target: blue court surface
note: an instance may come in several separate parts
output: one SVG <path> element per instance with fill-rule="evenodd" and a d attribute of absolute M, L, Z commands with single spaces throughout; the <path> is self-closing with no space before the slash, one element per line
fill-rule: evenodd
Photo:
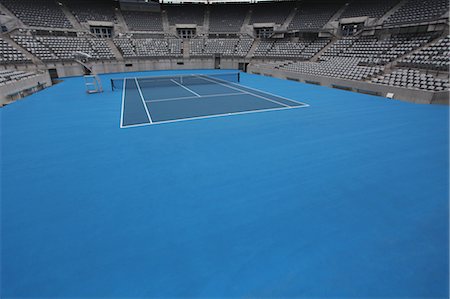
<path fill-rule="evenodd" d="M 155 77 L 112 79 L 113 90 L 122 89 L 122 104 L 121 127 L 130 127 L 179 121 L 258 112 L 263 112 L 296 108 L 309 106 L 306 104 L 238 84 L 241 74 L 232 72 L 204 75 L 165 76 Z"/>
<path fill-rule="evenodd" d="M 228 73 L 234 71 L 190 70 L 101 75 L 106 92 L 87 96 L 82 77 L 67 78 L 62 83 L 0 109 L 2 122 L 1 259 L 1 298 L 97 298 L 213 297 L 378 298 L 444 298 L 448 297 L 449 135 L 449 107 L 413 104 L 312 85 L 242 73 L 239 82 L 216 84 L 175 84 L 150 88 L 141 77 Z M 107 88 L 110 79 L 125 79 L 126 88 L 113 91 Z"/>

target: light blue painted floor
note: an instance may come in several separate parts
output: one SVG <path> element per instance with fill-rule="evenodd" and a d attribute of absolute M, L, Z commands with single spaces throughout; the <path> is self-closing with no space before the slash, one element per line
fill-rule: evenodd
<path fill-rule="evenodd" d="M 1 109 L 2 127 L 2 179 L 1 218 L 2 298 L 185 297 L 410 297 L 445 298 L 448 294 L 448 202 L 449 108 L 444 106 L 419 105 L 255 75 L 242 74 L 242 84 L 310 104 L 308 108 L 240 115 L 135 128 L 120 129 L 121 93 L 108 91 L 102 94 L 86 95 L 82 78 L 69 78 L 62 83 Z M 109 78 L 126 76 L 116 74 L 101 77 L 106 88 Z M 174 74 L 162 71 L 137 75 Z"/>

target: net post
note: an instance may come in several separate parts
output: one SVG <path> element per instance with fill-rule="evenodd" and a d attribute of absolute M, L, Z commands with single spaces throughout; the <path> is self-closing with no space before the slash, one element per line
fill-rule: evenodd
<path fill-rule="evenodd" d="M 113 79 L 110 79 L 111 86 L 111 90 L 114 91 L 114 84 Z"/>
<path fill-rule="evenodd" d="M 237 77 L 237 82 L 240 83 L 240 72 L 238 72 Z"/>

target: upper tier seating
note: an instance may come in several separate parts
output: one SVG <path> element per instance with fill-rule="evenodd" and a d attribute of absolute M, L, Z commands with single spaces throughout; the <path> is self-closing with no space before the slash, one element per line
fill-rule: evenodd
<path fill-rule="evenodd" d="M 300 5 L 300 7 L 297 10 L 295 15 L 293 19 L 289 25 L 288 29 L 293 30 L 300 30 L 304 31 L 321 29 L 331 18 L 337 11 L 341 7 L 340 3 L 316 3 L 318 4 L 311 3 Z"/>
<path fill-rule="evenodd" d="M 243 57 L 247 55 L 250 49 L 254 39 L 248 38 L 244 38 L 240 39 L 236 38 L 217 38 L 215 39 L 191 39 L 190 42 L 191 56 L 209 56 L 213 54 L 219 53 L 224 56 L 232 56 Z"/>
<path fill-rule="evenodd" d="M 367 16 L 373 18 L 380 18 L 399 2 L 399 0 L 353 0 L 348 6 L 341 15 L 340 18 L 351 18 L 356 17 Z"/>
<path fill-rule="evenodd" d="M 61 9 L 54 0 L 38 0 L 40 1 L 32 0 L 1 0 L 1 3 L 4 5 L 22 21 L 25 25 L 39 27 L 64 28 L 72 28 L 71 24 Z"/>
<path fill-rule="evenodd" d="M 437 78 L 436 75 L 423 72 L 419 70 L 414 70 L 400 69 L 394 71 L 391 73 L 382 75 L 376 78 L 372 78 L 372 83 L 382 84 L 387 85 L 401 87 L 411 89 L 416 89 L 432 91 L 441 91 L 448 90 L 449 86 L 449 78 Z"/>
<path fill-rule="evenodd" d="M 88 37 L 65 37 L 43 36 L 28 36 L 18 35 L 12 37 L 16 42 L 43 61 L 60 60 L 74 60 L 75 58 L 74 52 L 82 52 L 91 55 L 93 58 L 106 60 L 115 58 L 107 43 L 104 39 Z"/>
<path fill-rule="evenodd" d="M 95 21 L 112 22 L 116 22 L 115 10 L 113 6 L 113 2 L 104 0 L 97 0 L 93 1 L 87 0 L 70 0 L 68 3 L 71 10 L 79 22 Z"/>
<path fill-rule="evenodd" d="M 250 7 L 252 8 L 252 15 L 250 20 L 250 24 L 259 23 L 270 23 L 283 24 L 290 13 L 294 8 L 294 2 L 289 2 L 285 3 L 281 2 L 282 3 L 259 3 Z"/>
<path fill-rule="evenodd" d="M 401 24 L 421 22 L 430 21 L 437 19 L 448 11 L 448 0 L 409 0 L 384 22 L 387 24 Z"/>
<path fill-rule="evenodd" d="M 447 36 L 440 39 L 429 46 L 421 49 L 419 51 L 409 55 L 399 61 L 399 66 L 414 68 L 426 69 L 438 71 L 449 71 L 450 63 L 450 36 Z"/>
<path fill-rule="evenodd" d="M 199 5 L 168 5 L 164 6 L 168 16 L 168 20 L 170 25 L 181 24 L 196 24 L 200 26 L 204 24 L 205 9 L 205 5 Z"/>
<path fill-rule="evenodd" d="M 210 32 L 239 32 L 242 26 L 247 13 L 249 8 L 247 4 L 233 5 L 231 9 L 227 4 L 223 5 L 217 4 L 219 5 L 212 5 L 210 12 L 210 26 L 209 28 Z"/>
<path fill-rule="evenodd" d="M 369 64 L 383 65 L 420 47 L 429 42 L 432 38 L 432 34 L 422 34 L 420 35 L 396 35 L 384 40 L 380 40 L 376 37 L 371 36 L 351 37 L 345 37 L 335 43 L 322 54 L 320 58 L 322 60 L 326 60 L 335 57 L 356 57 Z"/>
<path fill-rule="evenodd" d="M 113 41 L 124 57 L 128 58 L 143 57 L 177 57 L 182 55 L 181 48 L 182 50 L 182 40 L 173 38 L 161 39 L 148 38 L 142 39 L 118 38 Z"/>
<path fill-rule="evenodd" d="M 275 41 L 270 41 L 262 40 L 258 46 L 254 54 L 255 57 L 279 57 L 277 58 L 284 57 L 294 58 L 302 60 L 309 60 L 331 41 L 328 39 L 318 39 L 314 40 L 301 40 L 297 42 L 292 42 L 287 40 Z"/>
<path fill-rule="evenodd" d="M 148 12 L 126 11 L 122 11 L 122 14 L 127 24 L 128 28 L 132 31 L 163 31 L 163 27 L 162 22 L 161 13 L 157 12 Z"/>
<path fill-rule="evenodd" d="M 11 45 L 1 38 L 0 39 L 0 64 L 24 63 L 31 62 L 31 60 L 29 59 L 22 53 Z"/>

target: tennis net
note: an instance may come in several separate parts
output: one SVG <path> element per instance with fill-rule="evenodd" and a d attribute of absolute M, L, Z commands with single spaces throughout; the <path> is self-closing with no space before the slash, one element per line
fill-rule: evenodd
<path fill-rule="evenodd" d="M 224 83 L 229 82 L 240 82 L 240 72 L 234 72 L 232 73 L 206 74 L 196 74 L 169 76 L 142 77 L 130 78 L 121 78 L 111 79 L 111 86 L 113 91 L 118 90 L 122 90 L 126 81 L 132 80 L 136 80 L 138 83 L 140 88 L 167 87 L 175 87 L 181 85 L 207 85 Z M 135 84 L 129 84 L 126 88 L 134 88 Z"/>

